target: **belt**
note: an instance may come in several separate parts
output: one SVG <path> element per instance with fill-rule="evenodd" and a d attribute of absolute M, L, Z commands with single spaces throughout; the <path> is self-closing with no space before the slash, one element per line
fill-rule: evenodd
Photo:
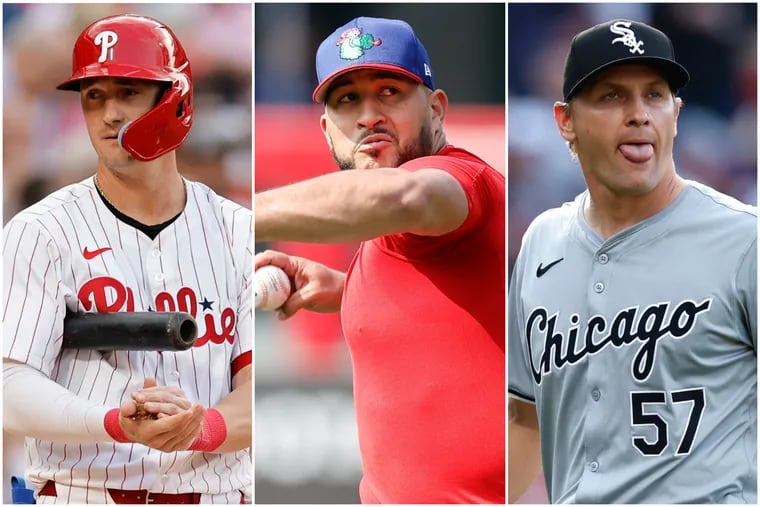
<path fill-rule="evenodd" d="M 168 504 L 200 504 L 201 493 L 181 493 L 175 494 L 157 493 L 153 493 L 146 490 L 122 490 L 109 488 L 108 491 L 113 500 L 117 504 L 138 504 L 145 503 Z M 38 495 L 58 497 L 54 481 L 48 481 L 40 491 Z"/>

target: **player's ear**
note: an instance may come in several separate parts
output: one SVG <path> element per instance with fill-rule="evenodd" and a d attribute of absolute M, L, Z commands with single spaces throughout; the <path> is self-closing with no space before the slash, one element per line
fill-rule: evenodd
<path fill-rule="evenodd" d="M 570 112 L 570 104 L 568 103 L 558 101 L 554 103 L 554 117 L 560 133 L 564 140 L 572 143 L 575 141 L 576 137 Z"/>
<path fill-rule="evenodd" d="M 676 136 L 677 132 L 678 118 L 680 111 L 684 104 L 682 99 L 679 97 L 674 97 L 674 136 Z"/>
<path fill-rule="evenodd" d="M 330 149 L 333 150 L 333 146 L 332 141 L 327 131 L 327 121 L 328 123 L 327 113 L 323 113 L 320 118 L 320 127 L 327 142 Z"/>
<path fill-rule="evenodd" d="M 436 134 L 443 129 L 443 123 L 444 123 L 448 107 L 448 98 L 446 94 L 443 90 L 438 89 L 434 91 L 428 91 L 428 101 L 430 105 L 434 128 Z"/>

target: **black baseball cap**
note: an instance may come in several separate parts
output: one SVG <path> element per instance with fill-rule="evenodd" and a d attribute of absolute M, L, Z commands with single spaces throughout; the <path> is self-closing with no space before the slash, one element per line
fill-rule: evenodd
<path fill-rule="evenodd" d="M 579 33 L 574 37 L 565 63 L 563 89 L 564 101 L 569 101 L 589 79 L 601 71 L 614 65 L 626 63 L 642 63 L 656 67 L 665 77 L 674 93 L 687 84 L 689 80 L 689 75 L 686 69 L 676 62 L 671 41 L 663 32 L 642 22 L 620 19 L 616 19 L 589 28 Z"/>

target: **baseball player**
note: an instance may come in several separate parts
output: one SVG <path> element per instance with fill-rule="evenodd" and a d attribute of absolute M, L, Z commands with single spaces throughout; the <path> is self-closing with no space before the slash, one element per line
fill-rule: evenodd
<path fill-rule="evenodd" d="M 26 479 L 34 488 L 37 503 L 238 503 L 251 499 L 251 316 L 252 212 L 219 196 L 206 186 L 181 178 L 174 153 L 191 128 L 193 79 L 185 50 L 168 26 L 143 16 L 119 15 L 98 20 L 83 31 L 74 44 L 72 75 L 57 88 L 79 92 L 86 126 L 99 161 L 94 176 L 59 190 L 13 217 L 4 229 L 3 385 L 5 430 L 26 435 Z M 197 320 L 198 338 L 191 349 L 182 352 L 129 350 L 108 351 L 61 349 L 66 312 L 187 312 Z M 156 419 L 132 420 L 140 405 Z"/>
<path fill-rule="evenodd" d="M 678 175 L 672 154 L 681 100 L 676 93 L 690 80 L 687 71 L 676 61 L 670 40 L 664 33 L 641 22 L 617 19 L 589 28 L 574 37 L 566 60 L 563 86 L 564 100 L 553 105 L 558 130 L 579 162 L 588 188 L 573 201 L 539 216 L 526 231 L 512 277 L 509 298 L 510 500 L 517 499 L 536 477 L 541 460 L 551 503 L 757 503 L 756 451 L 757 345 L 757 210 L 711 188 Z"/>
<path fill-rule="evenodd" d="M 505 177 L 473 154 L 448 144 L 443 130 L 448 103 L 446 92 L 435 88 L 429 56 L 411 27 L 403 21 L 359 16 L 337 29 L 322 42 L 316 56 L 318 83 L 312 99 L 325 107 L 319 123 L 338 166 L 344 170 L 255 194 L 256 241 L 362 242 L 346 274 L 305 259 L 271 251 L 256 255 L 254 266 L 273 264 L 283 267 L 295 284 L 295 290 L 280 311 L 286 318 L 302 308 L 325 312 L 339 311 L 353 363 L 355 401 L 363 475 L 359 489 L 362 503 L 504 503 L 505 499 L 504 221 Z"/>

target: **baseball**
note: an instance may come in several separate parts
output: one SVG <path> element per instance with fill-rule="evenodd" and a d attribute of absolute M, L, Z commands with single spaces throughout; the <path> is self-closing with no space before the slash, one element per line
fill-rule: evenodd
<path fill-rule="evenodd" d="M 272 311 L 281 307 L 291 294 L 291 283 L 289 278 L 285 271 L 278 267 L 273 265 L 266 265 L 256 270 L 254 278 L 255 308 L 266 311 Z"/>

